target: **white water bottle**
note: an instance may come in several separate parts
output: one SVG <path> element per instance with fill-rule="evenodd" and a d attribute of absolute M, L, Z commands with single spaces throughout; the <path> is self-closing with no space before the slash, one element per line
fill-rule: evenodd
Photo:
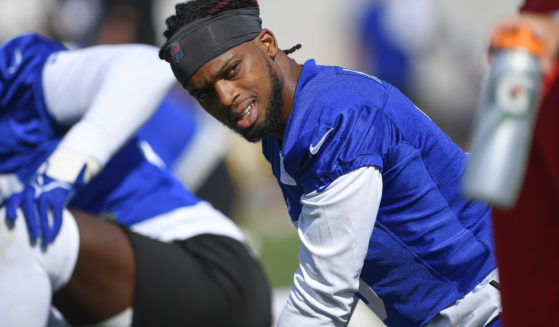
<path fill-rule="evenodd" d="M 466 197 L 487 201 L 497 207 L 508 208 L 514 205 L 523 183 L 539 101 L 542 82 L 542 74 L 539 58 L 544 52 L 544 44 L 533 35 L 530 27 L 522 26 L 518 28 L 505 31 L 495 37 L 493 45 L 492 60 L 489 75 L 485 82 L 481 100 L 474 126 L 472 147 L 464 177 L 463 190 Z"/>

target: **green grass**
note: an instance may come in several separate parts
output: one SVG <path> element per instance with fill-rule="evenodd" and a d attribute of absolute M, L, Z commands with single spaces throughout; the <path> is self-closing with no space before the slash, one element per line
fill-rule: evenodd
<path fill-rule="evenodd" d="M 298 264 L 297 256 L 300 245 L 300 242 L 294 230 L 293 234 L 278 236 L 280 235 L 261 235 L 260 253 L 259 254 L 260 260 L 273 288 L 291 287 L 293 284 L 293 275 L 297 268 Z"/>
<path fill-rule="evenodd" d="M 258 256 L 264 270 L 267 275 L 272 287 L 277 288 L 291 287 L 293 284 L 293 275 L 298 266 L 298 259 L 297 257 L 300 244 L 297 234 L 296 229 L 291 222 L 281 194 L 274 188 L 275 193 L 271 193 L 265 194 L 266 190 L 260 191 L 260 195 L 264 194 L 264 200 L 259 201 L 257 205 L 239 205 L 233 216 L 235 221 L 241 226 L 247 236 L 249 243 Z"/>

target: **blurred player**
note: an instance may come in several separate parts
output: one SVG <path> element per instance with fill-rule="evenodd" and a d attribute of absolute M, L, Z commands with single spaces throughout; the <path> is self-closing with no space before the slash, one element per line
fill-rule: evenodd
<path fill-rule="evenodd" d="M 193 193 L 211 203 L 214 207 L 227 215 L 232 213 L 235 199 L 235 189 L 225 161 L 231 134 L 224 129 L 203 110 L 195 100 L 181 90 L 179 84 L 168 92 L 155 111 L 138 132 L 138 136 L 147 142 L 160 158 L 159 165 L 174 175 Z M 84 47 L 103 44 L 158 44 L 152 17 L 154 4 L 152 0 L 89 0 L 85 1 L 65 0 L 56 2 L 56 6 L 49 16 L 49 30 L 55 39 L 60 40 L 72 47 Z M 88 24 L 84 23 L 81 29 L 77 29 L 75 24 L 64 23 L 76 20 L 76 6 L 88 6 Z"/>
<path fill-rule="evenodd" d="M 319 66 L 311 59 L 302 66 L 287 56 L 298 47 L 281 52 L 272 31 L 262 29 L 257 0 L 224 1 L 194 0 L 176 5 L 176 15 L 167 18 L 166 43 L 159 53 L 170 65 L 179 82 L 214 117 L 252 142 L 263 140 L 263 151 L 283 192 L 288 209 L 302 243 L 299 253 L 299 266 L 294 278 L 294 287 L 279 319 L 278 326 L 345 326 L 359 297 L 388 325 L 397 326 L 486 326 L 499 324 L 500 307 L 499 292 L 492 282 L 498 277 L 493 250 L 490 209 L 486 204 L 467 200 L 460 195 L 460 182 L 466 156 L 438 127 L 394 87 L 374 77 L 339 67 Z M 195 45 L 197 52 L 186 51 Z"/>
<path fill-rule="evenodd" d="M 154 164 L 157 158 L 146 142 L 131 137 L 153 112 L 175 81 L 167 66 L 157 60 L 155 47 L 138 45 L 99 46 L 69 52 L 56 42 L 38 35 L 30 34 L 12 39 L 0 48 L 0 121 L 2 137 L 0 143 L 0 201 L 4 203 L 0 210 L 0 215 L 7 218 L 0 227 L 0 306 L 5 309 L 0 317 L 1 326 L 41 326 L 47 323 L 53 291 L 55 305 L 71 324 L 94 324 L 102 322 L 109 326 L 170 326 L 174 325 L 235 326 L 268 326 L 270 319 L 269 289 L 264 274 L 243 241 L 243 235 L 233 223 L 208 204 L 192 195 L 180 183 Z M 75 209 L 70 213 L 64 209 L 68 204 Z M 94 213 L 115 222 L 109 222 L 89 213 Z"/>
<path fill-rule="evenodd" d="M 503 322 L 504 326 L 559 326 L 559 158 L 559 130 L 557 126 L 559 122 L 559 66 L 557 62 L 559 55 L 559 2 L 550 0 L 527 0 L 522 8 L 519 16 L 497 22 L 495 30 L 515 27 L 521 24 L 528 25 L 547 45 L 547 53 L 542 62 L 545 73 L 545 84 L 536 124 L 523 187 L 515 206 L 509 210 L 494 209 L 494 217 L 496 248 L 502 284 Z"/>

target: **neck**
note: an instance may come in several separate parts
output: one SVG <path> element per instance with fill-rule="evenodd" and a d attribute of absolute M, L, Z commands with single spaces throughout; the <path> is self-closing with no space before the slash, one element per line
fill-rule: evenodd
<path fill-rule="evenodd" d="M 291 111 L 294 104 L 294 97 L 298 81 L 302 70 L 302 66 L 282 52 L 275 59 L 278 68 L 277 73 L 284 83 L 282 97 L 283 95 L 284 105 L 281 111 L 281 122 L 282 126 L 281 131 L 281 135 L 275 135 L 281 140 Z"/>

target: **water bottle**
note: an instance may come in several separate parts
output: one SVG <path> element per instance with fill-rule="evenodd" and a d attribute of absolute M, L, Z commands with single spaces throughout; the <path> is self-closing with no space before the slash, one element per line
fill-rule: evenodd
<path fill-rule="evenodd" d="M 464 195 L 470 198 L 484 200 L 497 207 L 508 208 L 514 205 L 522 185 L 533 133 L 542 84 L 542 72 L 539 59 L 545 51 L 543 43 L 534 36 L 530 28 L 525 25 L 499 33 L 494 39 L 490 69 L 485 81 L 472 135 L 472 147 L 465 171 L 463 187 Z"/>

